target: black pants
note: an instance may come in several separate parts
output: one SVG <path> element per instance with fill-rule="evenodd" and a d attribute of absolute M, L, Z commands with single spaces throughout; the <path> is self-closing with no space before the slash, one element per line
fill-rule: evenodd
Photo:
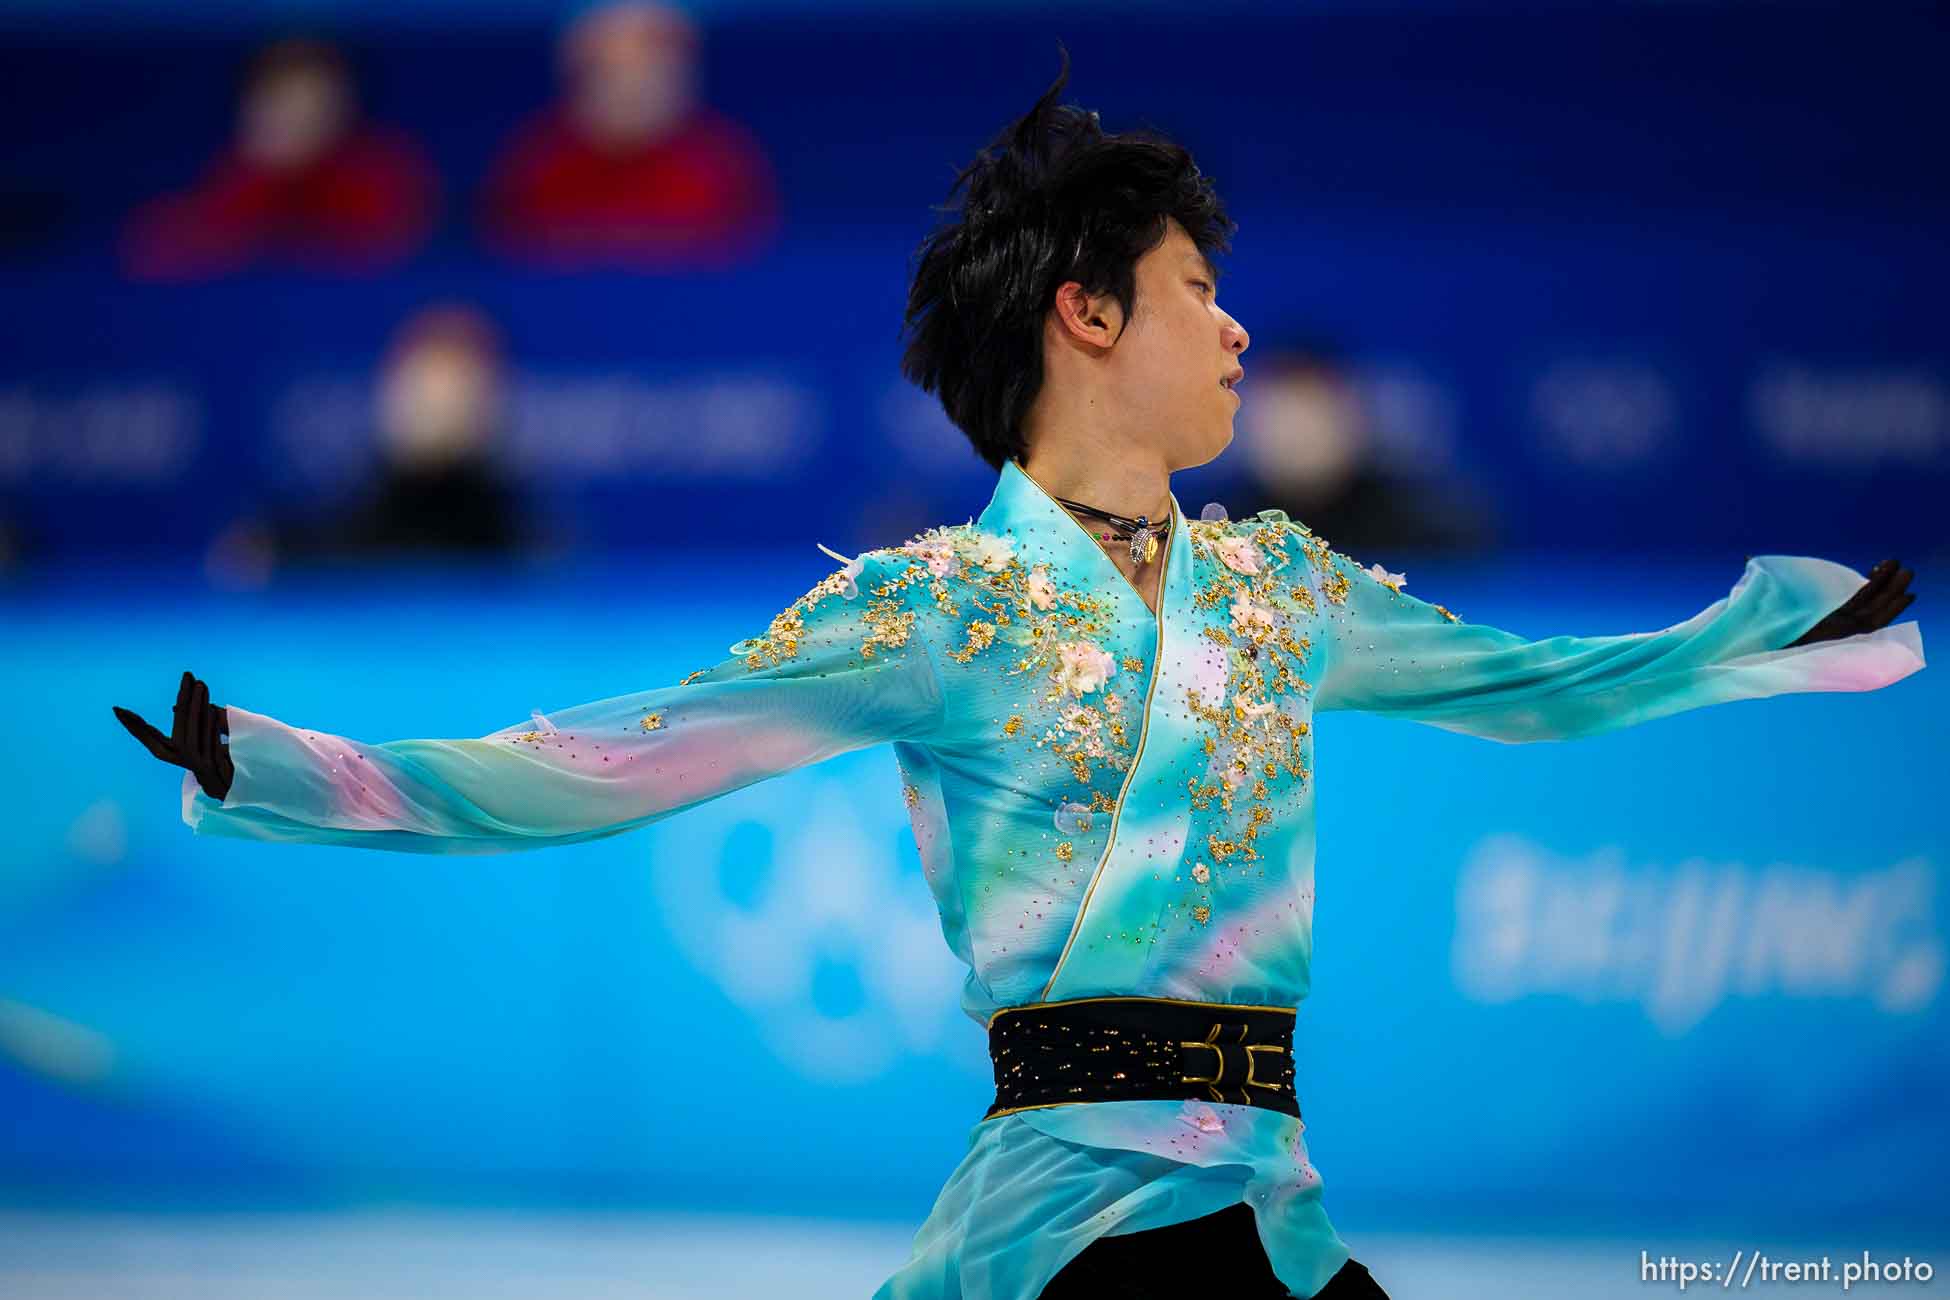
<path fill-rule="evenodd" d="M 1040 1300 L 1183 1300 L 1191 1294 L 1216 1300 L 1285 1300 L 1293 1294 L 1275 1276 L 1259 1238 L 1253 1209 L 1243 1201 L 1218 1212 L 1184 1222 L 1128 1234 L 1098 1238 L 1064 1266 L 1040 1294 Z M 1350 1259 L 1313 1300 L 1390 1300 L 1363 1265 Z"/>

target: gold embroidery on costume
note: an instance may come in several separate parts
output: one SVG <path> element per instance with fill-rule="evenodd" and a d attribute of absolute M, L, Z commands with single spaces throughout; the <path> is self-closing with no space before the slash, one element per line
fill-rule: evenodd
<path fill-rule="evenodd" d="M 961 663 L 967 663 L 978 653 L 993 643 L 996 633 L 996 624 L 982 620 L 976 620 L 969 623 L 966 628 L 967 640 L 962 648 L 952 652 L 950 657 Z"/>
<path fill-rule="evenodd" d="M 753 671 L 779 665 L 799 655 L 806 635 L 806 617 L 824 601 L 832 599 L 853 599 L 860 595 L 855 576 L 862 569 L 864 556 L 822 579 L 772 620 L 765 634 L 733 645 L 731 653 L 743 656 L 746 668 Z M 862 659 L 874 659 L 880 648 L 898 648 L 906 645 L 915 625 L 916 612 L 904 607 L 903 589 L 931 579 L 931 572 L 925 563 L 915 563 L 873 586 L 859 621 L 865 629 L 859 652 Z M 685 685 L 709 670 L 702 670 L 683 679 Z M 894 552 L 883 551 L 870 554 L 891 558 Z"/>
<path fill-rule="evenodd" d="M 1206 761 L 1204 772 L 1184 778 L 1190 808 L 1216 819 L 1205 836 L 1206 861 L 1195 863 L 1190 877 L 1197 892 L 1184 900 L 1197 924 L 1207 924 L 1220 898 L 1220 872 L 1241 870 L 1261 860 L 1256 842 L 1274 818 L 1273 801 L 1308 781 L 1307 724 L 1301 696 L 1311 689 L 1305 675 L 1313 641 L 1306 630 L 1318 613 L 1313 580 L 1302 575 L 1325 560 L 1309 542 L 1310 535 L 1275 510 L 1241 521 L 1197 521 L 1187 530 L 1200 559 L 1191 605 L 1203 617 L 1198 631 L 1213 674 L 1186 686 L 1183 705 L 1204 731 L 1197 744 Z M 1330 600 L 1345 593 L 1345 587 L 1327 578 L 1319 588 Z"/>
<path fill-rule="evenodd" d="M 937 611 L 960 622 L 959 643 L 946 657 L 965 665 L 1003 645 L 1009 647 L 1005 675 L 1041 684 L 1017 698 L 1028 707 L 1009 713 L 1001 731 L 1006 738 L 1024 734 L 1034 712 L 1035 744 L 1069 767 L 1072 775 L 1096 797 L 1093 782 L 1099 768 L 1121 773 L 1129 767 L 1130 734 L 1119 718 L 1126 700 L 1111 687 L 1120 663 L 1102 647 L 1114 627 L 1110 604 L 1101 597 L 1058 586 L 1043 563 L 1026 564 L 1010 535 L 985 532 L 969 524 L 930 528 L 894 551 L 908 558 L 910 574 L 926 575 Z M 1123 660 L 1126 671 L 1143 671 L 1143 661 L 1134 657 Z"/>
<path fill-rule="evenodd" d="M 891 598 L 877 597 L 870 601 L 863 619 L 869 630 L 862 643 L 861 654 L 863 659 L 873 659 L 878 645 L 893 648 L 905 645 L 913 629 L 916 618 L 915 611 L 900 609 L 898 601 Z"/>
<path fill-rule="evenodd" d="M 767 666 L 774 666 L 797 655 L 803 626 L 804 607 L 809 603 L 809 597 L 804 597 L 773 618 L 765 635 L 744 643 L 747 668 L 755 670 Z"/>

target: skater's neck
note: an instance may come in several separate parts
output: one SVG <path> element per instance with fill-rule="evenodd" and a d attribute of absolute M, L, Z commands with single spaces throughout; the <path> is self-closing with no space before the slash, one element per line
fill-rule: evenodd
<path fill-rule="evenodd" d="M 1063 439 L 1042 438 L 1033 444 L 1029 454 L 1020 464 L 1023 471 L 1051 496 L 1066 498 L 1131 518 L 1166 519 L 1171 515 L 1169 473 L 1162 460 L 1086 436 Z"/>

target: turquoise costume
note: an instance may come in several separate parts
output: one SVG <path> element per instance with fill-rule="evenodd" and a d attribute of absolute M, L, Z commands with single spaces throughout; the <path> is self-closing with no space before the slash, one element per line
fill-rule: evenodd
<path fill-rule="evenodd" d="M 228 706 L 234 786 L 220 804 L 185 775 L 182 815 L 198 833 L 448 854 L 532 849 L 616 835 L 775 774 L 882 741 L 893 744 L 923 865 L 950 949 L 968 966 L 960 1003 L 978 1023 L 1003 1006 L 1115 994 L 1294 1008 L 1309 992 L 1314 853 L 1312 716 L 1331 708 L 1376 711 L 1505 742 L 1575 738 L 1722 701 L 1794 692 L 1875 690 L 1924 666 L 1917 624 L 1783 650 L 1864 582 L 1846 566 L 1808 557 L 1756 556 L 1726 598 L 1661 632 L 1525 640 L 1406 594 L 1399 576 L 1362 567 L 1277 511 L 1238 521 L 1187 521 L 1174 501 L 1156 617 L 1083 526 L 1012 462 L 980 518 L 848 560 L 716 665 L 670 684 L 542 715 L 477 739 L 358 742 Z M 1261 1107 L 1161 1100 L 1062 1104 L 1001 1114 L 973 1125 L 968 1150 L 879 1300 L 1028 1300 L 1088 1242 L 1251 1203 L 1273 1270 L 1297 1296 L 1312 1296 L 1350 1256 L 1326 1215 L 1299 1119 Z"/>

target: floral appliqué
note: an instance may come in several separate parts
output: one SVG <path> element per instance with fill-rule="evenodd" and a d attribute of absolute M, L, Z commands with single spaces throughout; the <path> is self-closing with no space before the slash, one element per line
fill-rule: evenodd
<path fill-rule="evenodd" d="M 1042 683 L 1033 702 L 1049 710 L 1032 730 L 1025 708 L 1009 714 L 1001 729 L 1004 737 L 1023 736 L 1068 764 L 1077 780 L 1089 786 L 1098 765 L 1120 772 L 1129 769 L 1131 737 L 1121 717 L 1124 702 L 1108 688 L 1120 665 L 1103 644 L 1114 626 L 1107 601 L 1098 596 L 1060 586 L 1045 563 L 1026 564 L 1010 535 L 986 532 L 970 523 L 930 528 L 889 554 L 909 560 L 909 579 L 927 582 L 937 610 L 960 622 L 959 644 L 946 651 L 949 658 L 962 665 L 994 653 L 1006 653 L 1005 674 Z"/>
<path fill-rule="evenodd" d="M 1373 563 L 1365 571 L 1378 582 L 1399 594 L 1405 584 L 1405 573 L 1391 573 L 1378 563 Z"/>
<path fill-rule="evenodd" d="M 1192 809 L 1223 816 L 1206 836 L 1202 858 L 1189 871 L 1195 894 L 1186 900 L 1191 920 L 1201 926 L 1211 924 L 1219 873 L 1230 864 L 1244 866 L 1260 860 L 1256 842 L 1273 820 L 1273 789 L 1283 780 L 1297 786 L 1309 777 L 1306 748 L 1310 728 L 1304 707 L 1281 708 L 1311 689 L 1304 674 L 1313 643 L 1304 630 L 1316 612 L 1315 583 L 1306 574 L 1306 556 L 1291 545 L 1284 517 L 1272 512 L 1242 521 L 1202 520 L 1188 526 L 1192 543 L 1210 562 L 1198 566 L 1193 607 L 1206 616 L 1197 646 L 1189 654 L 1185 707 L 1201 725 L 1205 771 L 1185 778 Z"/>

